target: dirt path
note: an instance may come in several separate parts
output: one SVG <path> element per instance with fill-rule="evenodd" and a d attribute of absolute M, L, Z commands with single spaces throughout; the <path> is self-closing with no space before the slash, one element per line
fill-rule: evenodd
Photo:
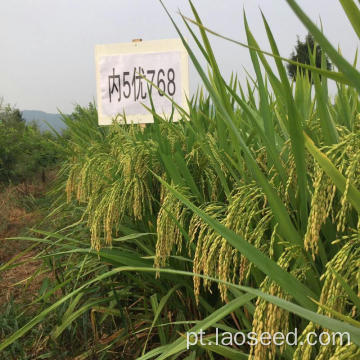
<path fill-rule="evenodd" d="M 27 249 L 31 244 L 27 242 L 19 240 L 12 240 L 8 238 L 20 236 L 26 233 L 27 229 L 36 224 L 41 218 L 41 214 L 38 210 L 28 212 L 23 208 L 16 205 L 16 202 L 4 205 L 4 193 L 2 193 L 3 197 L 3 209 L 7 209 L 3 213 L 3 217 L 7 216 L 3 221 L 3 230 L 0 234 L 0 305 L 8 302 L 12 297 L 15 302 L 27 303 L 33 299 L 41 285 L 44 276 L 36 276 L 33 280 L 29 281 L 39 268 L 42 262 L 31 259 L 36 255 L 36 250 L 33 249 L 20 256 L 13 264 L 20 264 L 16 266 L 10 267 L 4 271 L 1 271 L 1 267 L 8 262 L 15 256 Z M 7 201 L 13 200 L 11 197 L 7 196 Z"/>

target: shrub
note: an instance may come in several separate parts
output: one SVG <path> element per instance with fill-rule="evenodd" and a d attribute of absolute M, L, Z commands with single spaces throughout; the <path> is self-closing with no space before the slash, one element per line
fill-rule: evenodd
<path fill-rule="evenodd" d="M 0 182 L 7 183 L 17 183 L 28 179 L 32 179 L 34 176 L 43 172 L 45 168 L 56 163 L 58 156 L 55 144 L 56 139 L 54 135 L 49 132 L 41 132 L 35 123 L 26 124 L 19 110 L 11 107 L 8 105 L 4 107 L 0 105 Z"/>

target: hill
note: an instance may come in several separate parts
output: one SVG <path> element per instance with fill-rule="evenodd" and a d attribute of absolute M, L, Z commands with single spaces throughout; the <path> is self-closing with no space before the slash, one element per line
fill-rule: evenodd
<path fill-rule="evenodd" d="M 47 113 L 42 111 L 34 110 L 23 110 L 22 112 L 22 116 L 25 120 L 27 122 L 35 121 L 39 126 L 42 131 L 49 130 L 50 130 L 49 126 L 46 124 L 48 123 L 58 132 L 62 130 L 66 127 L 62 120 L 61 119 L 61 115 L 59 114 Z"/>

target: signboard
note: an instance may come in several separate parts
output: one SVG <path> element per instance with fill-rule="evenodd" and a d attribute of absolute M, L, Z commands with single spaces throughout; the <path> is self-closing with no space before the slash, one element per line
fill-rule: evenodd
<path fill-rule="evenodd" d="M 96 45 L 95 50 L 96 75 L 97 87 L 97 100 L 99 125 L 110 125 L 116 116 L 119 122 L 124 122 L 123 118 L 118 116 L 125 114 L 127 123 L 153 123 L 153 116 L 142 104 L 150 107 L 150 93 L 156 112 L 161 115 L 168 116 L 172 113 L 172 102 L 166 97 L 168 96 L 179 105 L 186 108 L 186 97 L 189 91 L 188 68 L 188 55 L 180 39 L 148 41 L 105 45 Z M 173 121 L 179 120 L 180 114 L 175 110 Z M 152 82 L 155 86 L 151 85 L 145 78 Z"/>

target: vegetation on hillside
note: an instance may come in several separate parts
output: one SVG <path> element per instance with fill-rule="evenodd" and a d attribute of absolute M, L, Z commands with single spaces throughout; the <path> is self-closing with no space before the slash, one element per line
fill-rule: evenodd
<path fill-rule="evenodd" d="M 294 84 L 287 77 L 286 59 L 281 58 L 269 24 L 262 18 L 272 52 L 270 57 L 260 49 L 244 16 L 247 44 L 257 80 L 243 85 L 235 75 L 227 83 L 222 76 L 207 34 L 218 35 L 204 26 L 192 4 L 193 19 L 182 17 L 205 59 L 208 69 L 204 69 L 172 19 L 205 86 L 189 101 L 187 110 L 174 105 L 184 118 L 178 122 L 164 118 L 153 109 L 154 123 L 143 128 L 133 125 L 98 126 L 96 108 L 92 105 L 86 108 L 77 107 L 71 116 L 63 116 L 69 132 L 60 152 L 65 156 L 52 194 L 53 204 L 50 214 L 53 229 L 34 230 L 34 235 L 22 238 L 42 246 L 36 258 L 43 260 L 43 271 L 51 271 L 54 277 L 17 319 L 16 328 L 5 328 L 0 348 L 8 357 L 25 356 L 31 351 L 37 358 L 116 359 L 246 359 L 265 360 L 356 359 L 360 357 L 360 304 L 359 299 L 360 249 L 360 72 L 340 54 L 293 0 L 286 0 L 334 65 L 334 70 L 299 63 L 295 65 L 312 71 L 312 79 L 300 71 Z M 186 332 L 206 331 L 206 341 L 214 341 L 216 327 L 224 332 L 286 333 L 297 328 L 300 341 L 295 345 L 269 346 L 245 344 L 237 346 L 195 344 L 187 347 Z M 310 333 L 319 335 L 323 331 L 350 334 L 351 344 L 341 344 L 339 336 L 334 344 L 310 346 L 305 340 Z M 360 10 L 353 0 L 340 1 L 355 31 L 360 36 Z M 338 92 L 334 101 L 328 96 L 327 79 L 336 80 Z M 30 338 L 38 347 L 19 348 L 22 340 Z M 13 264 L 7 263 L 0 268 L 3 272 Z M 268 62 L 275 58 L 276 70 Z M 200 35 L 196 35 L 191 25 L 199 29 Z"/>
<path fill-rule="evenodd" d="M 26 124 L 19 110 L 8 105 L 4 105 L 0 101 L 0 183 L 19 183 L 32 178 L 36 175 L 41 174 L 50 166 L 53 166 L 57 161 L 59 157 L 58 152 L 54 143 L 56 137 L 50 132 L 41 132 L 35 123 L 30 124 Z"/>

